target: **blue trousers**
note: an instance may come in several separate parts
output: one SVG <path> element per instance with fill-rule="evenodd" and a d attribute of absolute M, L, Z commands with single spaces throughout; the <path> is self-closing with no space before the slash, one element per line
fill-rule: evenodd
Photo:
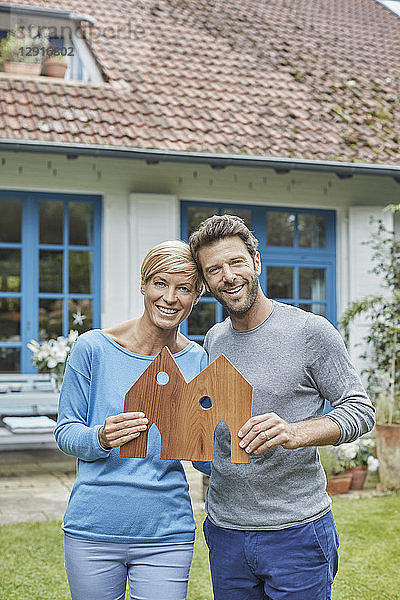
<path fill-rule="evenodd" d="M 204 532 L 209 551 L 212 580 L 215 600 L 329 600 L 331 596 L 331 587 L 338 568 L 338 535 L 332 513 L 329 513 L 310 523 L 280 530 L 246 531 L 221 528 L 216 526 L 207 518 L 204 523 Z"/>
<path fill-rule="evenodd" d="M 127 580 L 129 581 L 130 600 L 186 600 L 189 573 L 193 552 L 193 543 L 157 544 L 152 543 L 138 544 L 98 542 L 82 540 L 65 535 L 64 544 L 65 566 L 72 600 L 124 600 Z"/>

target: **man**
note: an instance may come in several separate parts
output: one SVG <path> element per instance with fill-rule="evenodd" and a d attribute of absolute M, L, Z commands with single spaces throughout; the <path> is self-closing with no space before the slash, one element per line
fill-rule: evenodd
<path fill-rule="evenodd" d="M 239 217 L 224 215 L 210 217 L 191 235 L 189 243 L 208 289 L 227 310 L 229 318 L 213 327 L 206 336 L 204 346 L 211 362 L 222 352 L 254 387 L 252 418 L 238 432 L 241 447 L 250 454 L 248 465 L 230 463 L 230 432 L 223 423 L 216 430 L 214 456 L 207 499 L 207 516 L 204 529 L 209 550 L 215 600 L 328 600 L 331 596 L 331 586 L 338 566 L 338 536 L 330 508 L 331 502 L 325 490 L 326 480 L 316 447 L 352 441 L 374 426 L 374 410 L 351 363 L 339 333 L 326 319 L 285 304 L 270 300 L 264 295 L 258 280 L 261 270 L 258 242 Z M 329 400 L 333 408 L 329 414 L 322 416 L 325 400 Z"/>

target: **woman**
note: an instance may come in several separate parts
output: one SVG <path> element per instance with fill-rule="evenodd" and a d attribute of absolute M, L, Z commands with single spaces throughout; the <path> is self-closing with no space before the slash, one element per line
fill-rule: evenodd
<path fill-rule="evenodd" d="M 190 313 L 202 290 L 202 282 L 187 245 L 174 240 L 157 245 L 146 255 L 141 268 L 141 292 L 144 298 L 144 312 L 140 318 L 127 321 L 105 330 L 92 330 L 80 336 L 74 346 L 68 361 L 60 397 L 59 417 L 55 435 L 60 450 L 78 457 L 77 476 L 63 522 L 65 546 L 65 563 L 72 600 L 117 600 L 125 598 L 126 581 L 128 577 L 131 600 L 183 600 L 186 596 L 189 570 L 192 557 L 195 525 L 184 471 L 179 461 L 160 460 L 160 434 L 154 427 L 149 430 L 148 452 L 145 459 L 128 459 L 120 457 L 119 447 L 140 435 L 147 427 L 146 415 L 138 412 L 122 413 L 125 394 L 165 345 L 169 348 L 187 380 L 193 379 L 206 365 L 206 353 L 200 346 L 184 337 L 179 330 L 179 325 Z"/>

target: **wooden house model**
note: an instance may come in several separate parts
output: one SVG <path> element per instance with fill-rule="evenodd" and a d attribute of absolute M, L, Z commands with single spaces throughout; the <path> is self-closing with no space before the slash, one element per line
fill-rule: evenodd
<path fill-rule="evenodd" d="M 143 411 L 149 420 L 149 427 L 154 423 L 161 433 L 161 459 L 197 460 L 208 461 L 213 460 L 214 431 L 218 423 L 223 420 L 229 428 L 231 435 L 231 461 L 237 463 L 248 463 L 248 455 L 240 448 L 237 433 L 242 425 L 251 417 L 252 395 L 253 388 L 225 356 L 221 355 L 188 384 L 167 347 L 164 348 L 126 394 L 124 411 Z M 128 457 L 145 458 L 147 451 L 147 431 L 121 448 L 121 456 Z"/>

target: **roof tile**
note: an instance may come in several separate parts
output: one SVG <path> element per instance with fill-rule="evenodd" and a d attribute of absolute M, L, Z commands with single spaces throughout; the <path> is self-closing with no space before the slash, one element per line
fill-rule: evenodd
<path fill-rule="evenodd" d="M 134 146 L 149 148 L 217 151 L 329 159 L 336 158 L 400 164 L 400 152 L 397 138 L 400 127 L 400 95 L 398 74 L 400 70 L 400 19 L 373 0 L 352 0 L 351 4 L 340 0 L 277 0 L 267 3 L 254 0 L 211 3 L 207 0 L 135 0 L 122 0 L 111 5 L 104 0 L 92 0 L 89 11 L 98 20 L 88 39 L 99 64 L 111 82 L 103 85 L 55 83 L 43 77 L 30 80 L 0 76 L 0 136 L 7 137 Z M 89 5 L 81 0 L 19 0 L 20 4 L 60 8 L 86 13 Z"/>

